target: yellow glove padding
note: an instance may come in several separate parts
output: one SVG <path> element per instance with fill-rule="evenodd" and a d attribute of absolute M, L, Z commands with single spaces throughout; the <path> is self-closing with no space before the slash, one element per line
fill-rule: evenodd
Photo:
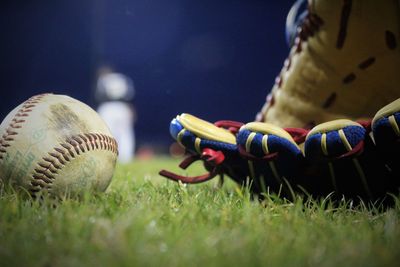
<path fill-rule="evenodd" d="M 257 120 L 271 123 L 283 127 L 302 127 L 311 126 L 331 120 L 345 118 L 354 120 L 373 116 L 381 107 L 400 97 L 400 1 L 394 0 L 377 1 L 373 0 L 349 0 L 343 1 L 321 0 L 309 1 L 309 14 L 302 25 L 297 38 L 269 96 L 266 103 L 259 114 Z"/>

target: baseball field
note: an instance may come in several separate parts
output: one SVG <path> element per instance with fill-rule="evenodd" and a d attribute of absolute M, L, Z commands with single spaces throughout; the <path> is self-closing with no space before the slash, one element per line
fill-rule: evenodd
<path fill-rule="evenodd" d="M 248 193 L 227 180 L 222 189 L 217 189 L 217 179 L 201 185 L 185 186 L 168 181 L 158 176 L 158 170 L 165 168 L 178 172 L 176 159 L 158 157 L 149 161 L 138 160 L 131 164 L 117 166 L 111 185 L 106 192 L 98 195 L 87 195 L 81 200 L 68 199 L 56 202 L 47 199 L 41 202 L 27 199 L 23 195 L 13 193 L 10 188 L 2 186 L 0 193 L 0 266 L 397 266 L 400 261 L 400 197 L 396 198 L 396 205 L 386 210 L 378 204 L 373 206 L 355 205 L 347 200 L 335 207 L 328 199 L 305 201 L 299 199 L 292 203 L 281 200 L 271 194 L 261 205 L 258 201 L 251 201 Z M 190 170 L 190 175 L 202 172 L 200 164 Z"/>

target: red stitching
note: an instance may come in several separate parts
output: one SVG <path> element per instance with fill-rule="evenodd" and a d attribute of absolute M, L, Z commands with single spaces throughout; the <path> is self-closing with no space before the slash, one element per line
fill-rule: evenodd
<path fill-rule="evenodd" d="M 301 52 L 303 48 L 302 47 L 303 42 L 307 41 L 308 38 L 314 36 L 320 29 L 320 28 L 324 23 L 323 19 L 314 13 L 309 10 L 309 12 L 305 18 L 302 24 L 298 28 L 296 37 L 293 44 L 292 48 L 295 47 L 294 52 L 289 53 L 288 58 L 284 62 L 284 66 L 279 74 L 275 80 L 275 85 L 277 89 L 280 89 L 285 81 L 282 78 L 284 73 L 290 69 L 293 55 Z M 267 96 L 266 105 L 264 110 L 260 111 L 257 121 L 264 121 L 267 113 L 269 109 L 273 106 L 274 102 L 274 98 L 268 98 L 269 95 L 274 95 L 271 93 Z"/>
<path fill-rule="evenodd" d="M 33 108 L 41 101 L 44 96 L 49 94 L 41 94 L 33 96 L 24 102 L 21 107 L 17 112 L 11 122 L 8 126 L 5 133 L 2 136 L 0 140 L 0 162 L 4 157 L 4 156 L 7 151 L 7 147 L 9 147 L 11 142 L 14 141 L 14 137 L 18 134 L 18 129 L 22 128 L 22 124 L 27 120 L 23 119 L 20 119 L 20 117 L 28 117 L 30 112 L 32 112 Z"/>
<path fill-rule="evenodd" d="M 114 138 L 102 134 L 88 133 L 74 136 L 66 140 L 66 142 L 60 144 L 61 147 L 55 147 L 54 151 L 48 152 L 48 156 L 43 157 L 41 162 L 38 162 L 33 174 L 31 182 L 31 187 L 29 190 L 33 196 L 44 188 L 50 188 L 53 181 L 59 170 L 78 154 L 98 149 L 108 150 L 114 153 L 118 154 L 117 144 Z M 8 148 L 16 135 L 18 135 L 18 129 L 22 128 L 22 124 L 26 122 L 25 118 L 32 112 L 34 107 L 42 101 L 42 98 L 49 94 L 40 94 L 32 97 L 25 101 L 12 119 L 5 132 L 0 139 L 0 161 L 3 160 Z"/>
<path fill-rule="evenodd" d="M 33 196 L 40 191 L 45 188 L 49 189 L 59 170 L 71 160 L 69 156 L 73 158 L 80 154 L 95 150 L 106 150 L 116 154 L 118 154 L 118 149 L 116 140 L 109 136 L 102 134 L 89 133 L 82 135 L 83 134 L 76 135 L 66 139 L 65 143 L 60 143 L 59 147 L 55 147 L 54 150 L 48 153 L 49 156 L 43 157 L 42 161 L 38 162 L 36 167 L 32 176 L 30 192 Z"/>

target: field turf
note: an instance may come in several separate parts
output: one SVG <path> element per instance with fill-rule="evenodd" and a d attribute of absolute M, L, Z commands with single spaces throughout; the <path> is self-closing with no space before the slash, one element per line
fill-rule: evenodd
<path fill-rule="evenodd" d="M 81 200 L 65 200 L 60 203 L 47 200 L 42 203 L 28 200 L 3 188 L 0 192 L 0 266 L 366 266 L 400 266 L 400 200 L 398 196 L 394 207 L 384 210 L 378 205 L 371 207 L 344 202 L 335 207 L 327 200 L 286 202 L 270 195 L 263 204 L 249 200 L 249 194 L 229 182 L 221 189 L 216 188 L 217 179 L 201 185 L 183 186 L 158 177 L 157 173 L 161 168 L 177 171 L 177 160 L 166 158 L 156 158 L 149 161 L 139 161 L 126 165 L 118 165 L 112 182 L 106 193 L 97 195 L 87 195 Z M 188 174 L 198 174 L 202 171 L 199 165 Z"/>

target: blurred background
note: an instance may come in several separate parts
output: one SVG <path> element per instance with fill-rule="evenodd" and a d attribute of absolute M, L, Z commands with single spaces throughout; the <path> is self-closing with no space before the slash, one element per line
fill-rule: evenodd
<path fill-rule="evenodd" d="M 134 125 L 136 140 L 135 151 L 165 152 L 173 141 L 169 134 L 169 121 L 182 112 L 190 113 L 209 121 L 226 119 L 248 122 L 254 119 L 281 68 L 289 50 L 285 40 L 285 20 L 293 1 L 289 0 L 274 1 L 250 0 L 139 0 L 135 1 L 119 0 L 0 1 L 0 3 L 0 25 L 1 29 L 0 54 L 0 116 L 1 120 L 16 106 L 34 94 L 49 92 L 69 95 L 97 109 L 102 100 L 96 97 L 99 75 L 105 68 L 125 75 L 129 80 L 130 88 L 135 92 L 124 100 L 132 109 L 135 115 Z"/>

